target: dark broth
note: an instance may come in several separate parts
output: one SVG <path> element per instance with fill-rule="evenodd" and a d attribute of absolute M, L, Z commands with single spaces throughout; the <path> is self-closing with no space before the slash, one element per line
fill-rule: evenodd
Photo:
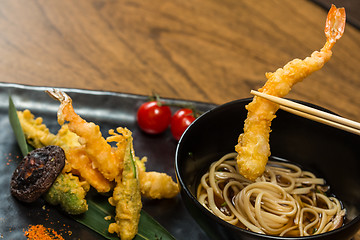
<path fill-rule="evenodd" d="M 316 172 L 302 166 L 296 163 L 286 160 L 282 158 L 272 156 L 268 159 L 275 162 L 280 162 L 293 164 L 299 167 L 304 171 L 308 171 L 315 174 L 317 178 L 322 178 Z M 231 211 L 228 206 L 226 206 L 225 202 L 222 198 L 215 195 L 215 198 L 214 198 L 216 206 L 225 214 L 229 216 Z M 326 183 L 326 178 L 325 180 L 325 185 L 318 189 L 319 193 L 323 194 L 329 197 L 337 197 L 334 193 L 330 191 L 330 187 Z M 209 166 L 200 173 L 196 178 L 196 185 L 195 183 L 196 189 L 200 186 L 201 177 L 208 171 L 210 166 Z M 299 237 L 299 230 L 292 230 L 287 233 L 284 237 Z M 317 198 L 317 206 L 326 210 L 327 206 L 325 202 L 319 198 Z M 278 176 L 277 177 L 278 182 L 285 186 L 289 184 L 288 180 L 282 178 Z M 314 218 L 311 214 L 307 213 L 305 222 L 312 222 Z M 245 229 L 249 230 L 239 221 L 235 226 Z M 338 227 L 343 226 L 346 221 L 346 213 L 341 222 Z M 314 226 L 309 232 L 316 232 L 317 229 Z M 234 195 L 234 192 L 232 192 L 228 199 L 233 199 Z M 302 198 L 303 203 L 308 201 L 306 198 Z M 343 204 L 339 199 L 342 208 L 344 208 Z M 195 196 L 197 196 L 197 190 L 195 191 Z M 227 169 L 222 169 L 225 171 Z"/>

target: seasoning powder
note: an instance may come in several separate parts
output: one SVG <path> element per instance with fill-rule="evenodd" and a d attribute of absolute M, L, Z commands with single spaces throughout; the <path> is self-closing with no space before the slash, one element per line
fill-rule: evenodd
<path fill-rule="evenodd" d="M 27 237 L 28 240 L 63 240 L 65 239 L 54 230 L 50 228 L 47 228 L 42 225 L 30 225 L 27 231 L 26 230 L 24 235 Z"/>

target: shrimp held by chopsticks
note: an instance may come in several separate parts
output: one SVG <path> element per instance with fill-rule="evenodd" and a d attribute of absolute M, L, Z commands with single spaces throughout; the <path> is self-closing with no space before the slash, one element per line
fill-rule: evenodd
<path fill-rule="evenodd" d="M 276 116 L 274 115 L 280 106 L 262 98 L 255 96 L 252 102 L 246 106 L 248 113 L 244 126 L 244 133 L 240 134 L 235 150 L 238 154 L 237 161 L 240 173 L 245 177 L 253 181 L 263 174 L 270 152 L 269 138 L 271 122 Z M 301 81 L 312 73 L 322 68 L 325 63 L 331 58 L 332 53 L 331 49 L 335 43 L 342 35 L 344 31 L 346 18 L 345 9 L 341 8 L 337 9 L 333 4 L 326 19 L 325 33 L 327 40 L 325 44 L 321 50 L 313 52 L 310 57 L 308 57 L 303 60 L 295 59 L 286 64 L 283 68 L 279 68 L 273 73 L 266 73 L 267 81 L 263 87 L 258 90 L 260 92 L 279 97 L 283 97 L 289 93 L 293 85 Z"/>

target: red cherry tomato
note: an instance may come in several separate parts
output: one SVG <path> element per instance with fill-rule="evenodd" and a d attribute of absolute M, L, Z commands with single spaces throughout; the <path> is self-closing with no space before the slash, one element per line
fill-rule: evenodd
<path fill-rule="evenodd" d="M 182 135 L 187 128 L 195 119 L 194 114 L 192 110 L 187 108 L 183 108 L 174 113 L 171 122 L 171 130 L 173 137 L 177 140 L 179 140 Z"/>
<path fill-rule="evenodd" d="M 137 121 L 140 128 L 145 132 L 151 134 L 158 134 L 166 130 L 168 127 L 171 121 L 171 111 L 169 107 L 164 105 L 159 106 L 158 102 L 156 101 L 152 101 L 144 103 L 140 106 L 140 107 L 137 112 Z"/>

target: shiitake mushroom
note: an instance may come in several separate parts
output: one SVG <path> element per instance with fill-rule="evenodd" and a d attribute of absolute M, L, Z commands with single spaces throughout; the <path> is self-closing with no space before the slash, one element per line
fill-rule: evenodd
<path fill-rule="evenodd" d="M 65 155 L 64 150 L 60 147 L 52 145 L 36 149 L 27 154 L 19 164 L 13 174 L 10 185 L 12 195 L 21 201 L 30 203 L 33 202 L 49 189 L 65 165 Z"/>

